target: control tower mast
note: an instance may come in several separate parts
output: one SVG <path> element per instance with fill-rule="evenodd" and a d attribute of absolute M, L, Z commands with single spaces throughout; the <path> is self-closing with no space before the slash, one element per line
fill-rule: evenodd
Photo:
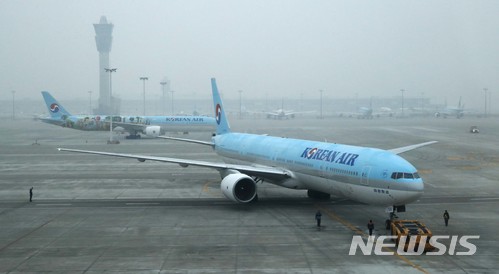
<path fill-rule="evenodd" d="M 106 68 L 110 68 L 109 55 L 112 43 L 112 33 L 114 25 L 107 22 L 106 16 L 101 16 L 100 20 L 98 24 L 93 24 L 96 34 L 95 38 L 97 49 L 99 53 L 99 100 L 98 107 L 93 111 L 98 114 L 119 114 L 119 102 L 110 94 L 109 81 L 110 81 L 109 74 L 105 70 Z"/>

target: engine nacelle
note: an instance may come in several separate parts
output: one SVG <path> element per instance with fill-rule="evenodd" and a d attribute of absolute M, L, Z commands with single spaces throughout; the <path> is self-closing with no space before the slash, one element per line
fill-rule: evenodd
<path fill-rule="evenodd" d="M 224 195 L 229 199 L 235 202 L 242 203 L 248 203 L 252 201 L 255 197 L 257 193 L 257 187 L 255 181 L 247 175 L 238 173 L 236 174 L 230 174 L 223 178 L 221 185 L 221 190 Z"/>
<path fill-rule="evenodd" d="M 144 134 L 147 136 L 152 137 L 156 137 L 160 135 L 160 126 L 147 126 L 144 131 Z"/>

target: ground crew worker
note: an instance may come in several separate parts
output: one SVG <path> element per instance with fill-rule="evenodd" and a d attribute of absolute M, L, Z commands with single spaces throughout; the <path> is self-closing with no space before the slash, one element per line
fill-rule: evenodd
<path fill-rule="evenodd" d="M 317 227 L 321 228 L 320 227 L 321 225 L 321 217 L 322 215 L 319 209 L 316 213 L 315 218 L 317 222 Z"/>
<path fill-rule="evenodd" d="M 448 222 L 450 218 L 450 216 L 447 210 L 446 209 L 443 215 L 444 220 L 445 222 L 445 226 L 448 226 Z"/>
<path fill-rule="evenodd" d="M 367 227 L 369 231 L 369 236 L 372 236 L 372 232 L 374 228 L 374 224 L 372 220 L 370 220 L 367 225 Z"/>
<path fill-rule="evenodd" d="M 32 202 L 33 192 L 33 187 L 31 187 L 29 191 L 29 195 L 30 195 L 29 201 Z"/>

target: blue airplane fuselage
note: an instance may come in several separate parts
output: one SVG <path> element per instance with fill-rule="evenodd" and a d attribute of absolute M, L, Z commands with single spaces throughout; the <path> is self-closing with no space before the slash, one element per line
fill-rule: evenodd
<path fill-rule="evenodd" d="M 384 205 L 401 205 L 415 201 L 422 195 L 424 188 L 423 182 L 417 173 L 416 168 L 403 158 L 391 152 L 379 149 L 295 139 L 238 133 L 225 133 L 213 137 L 215 151 L 229 162 L 235 164 L 248 164 L 278 167 L 289 171 L 290 177 L 286 179 L 273 180 L 266 178 L 269 182 L 281 186 L 294 189 L 310 189 L 344 197 L 364 203 Z"/>
<path fill-rule="evenodd" d="M 125 123 L 141 125 L 157 125 L 163 127 L 168 127 L 168 131 L 201 131 L 214 130 L 215 126 L 215 120 L 213 117 L 203 116 L 125 116 L 113 115 L 113 122 Z M 58 123 L 65 127 L 83 130 L 94 131 L 109 130 L 110 123 L 109 122 L 110 116 L 106 115 L 72 115 L 66 117 L 64 116 L 59 119 L 55 118 L 50 119 L 55 123 Z M 114 129 L 117 125 L 113 125 Z"/>

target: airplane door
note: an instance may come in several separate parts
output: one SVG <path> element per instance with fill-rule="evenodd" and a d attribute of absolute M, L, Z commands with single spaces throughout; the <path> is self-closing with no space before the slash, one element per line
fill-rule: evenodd
<path fill-rule="evenodd" d="M 361 184 L 364 185 L 369 185 L 369 174 L 371 170 L 371 167 L 369 166 L 364 166 L 362 170 L 361 177 Z"/>

